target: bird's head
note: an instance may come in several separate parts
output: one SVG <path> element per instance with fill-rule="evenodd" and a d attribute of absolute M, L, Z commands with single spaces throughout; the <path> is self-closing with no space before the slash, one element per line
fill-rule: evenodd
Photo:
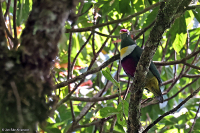
<path fill-rule="evenodd" d="M 129 34 L 129 30 L 125 29 L 121 29 L 120 31 L 121 39 L 121 49 L 128 46 L 135 45 L 136 45 L 136 44 L 130 36 Z"/>
<path fill-rule="evenodd" d="M 120 34 L 121 38 L 122 39 L 126 38 L 129 34 L 129 30 L 125 29 L 121 29 L 120 32 L 121 36 Z"/>

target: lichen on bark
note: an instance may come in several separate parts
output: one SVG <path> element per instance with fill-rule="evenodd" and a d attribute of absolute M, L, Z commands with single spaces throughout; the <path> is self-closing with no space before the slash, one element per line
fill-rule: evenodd
<path fill-rule="evenodd" d="M 22 33 L 21 38 L 21 46 L 16 50 L 8 50 L 6 45 L 4 48 L 2 44 L 6 42 L 1 41 L 5 35 L 2 35 L 4 31 L 2 33 L 2 27 L 0 24 L 0 44 L 1 44 L 0 48 L 3 52 L 1 53 L 0 74 L 1 72 L 0 91 L 0 113 L 1 117 L 0 122 L 0 129 L 5 128 L 21 128 L 28 129 L 33 133 L 36 129 L 36 123 L 40 122 L 44 122 L 48 117 L 50 113 L 49 110 L 54 102 L 47 102 L 49 97 L 55 98 L 50 94 L 54 87 L 52 78 L 50 75 L 50 70 L 53 65 L 53 61 L 58 53 L 57 45 L 59 41 L 64 28 L 65 22 L 68 18 L 70 11 L 73 7 L 73 0 L 35 0 L 33 4 L 32 10 L 26 23 L 25 28 Z"/>

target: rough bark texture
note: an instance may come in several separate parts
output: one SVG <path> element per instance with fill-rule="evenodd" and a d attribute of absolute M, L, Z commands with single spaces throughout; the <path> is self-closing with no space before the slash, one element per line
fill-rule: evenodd
<path fill-rule="evenodd" d="M 140 112 L 141 106 L 140 102 L 142 97 L 143 90 L 145 83 L 146 74 L 148 73 L 150 63 L 156 51 L 163 34 L 166 29 L 169 28 L 174 21 L 177 17 L 177 13 L 179 17 L 180 16 L 179 12 L 183 13 L 185 5 L 186 7 L 191 1 L 191 0 L 171 0 L 165 4 L 164 2 L 161 4 L 159 12 L 154 26 L 146 43 L 146 45 L 139 62 L 137 66 L 137 67 L 134 80 L 134 84 L 131 88 L 131 92 L 129 108 L 128 130 L 128 133 L 138 133 L 140 130 Z M 185 4 L 186 2 L 187 4 L 186 6 Z M 183 7 L 182 4 L 184 4 L 184 5 Z"/>
<path fill-rule="evenodd" d="M 47 103 L 48 98 L 51 94 L 53 87 L 52 77 L 50 75 L 50 68 L 53 66 L 52 61 L 56 56 L 58 51 L 57 48 L 57 44 L 61 36 L 63 28 L 68 17 L 70 9 L 73 8 L 72 0 L 35 0 L 32 9 L 21 37 L 21 45 L 17 51 L 9 51 L 6 46 L 3 45 L 4 41 L 1 40 L 5 36 L 0 25 L 0 50 L 3 51 L 0 56 L 1 60 L 0 65 L 0 74 L 1 72 L 0 81 L 0 117 L 1 115 L 0 124 L 0 128 L 8 129 L 13 128 L 28 129 L 32 132 L 35 131 L 36 123 L 38 122 L 42 122 L 48 117 L 49 113 L 49 107 L 52 106 L 52 103 Z"/>

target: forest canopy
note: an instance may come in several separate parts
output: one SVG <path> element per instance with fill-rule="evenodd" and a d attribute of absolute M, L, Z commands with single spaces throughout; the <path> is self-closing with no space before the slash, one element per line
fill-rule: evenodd
<path fill-rule="evenodd" d="M 0 0 L 0 7 L 0 92 L 0 131 L 22 130 L 33 132 L 37 131 L 51 133 L 67 133 L 71 132 L 82 133 L 98 133 L 149 132 L 161 132 L 165 133 L 172 132 L 189 132 L 198 133 L 200 124 L 199 114 L 200 102 L 200 6 L 199 0 L 84 0 Z M 120 33 L 120 29 L 129 29 L 131 38 L 136 42 L 136 44 L 144 50 L 139 61 L 134 78 L 129 78 L 124 71 L 121 65 L 120 58 L 120 46 L 121 42 Z M 153 93 L 144 88 L 147 74 L 151 60 L 153 61 L 159 71 L 162 82 L 161 91 L 165 102 L 161 103 L 155 98 Z"/>

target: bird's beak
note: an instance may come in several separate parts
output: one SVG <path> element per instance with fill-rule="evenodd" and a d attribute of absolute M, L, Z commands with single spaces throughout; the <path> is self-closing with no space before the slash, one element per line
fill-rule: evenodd
<path fill-rule="evenodd" d="M 120 32 L 119 34 L 128 33 L 126 32 Z"/>

